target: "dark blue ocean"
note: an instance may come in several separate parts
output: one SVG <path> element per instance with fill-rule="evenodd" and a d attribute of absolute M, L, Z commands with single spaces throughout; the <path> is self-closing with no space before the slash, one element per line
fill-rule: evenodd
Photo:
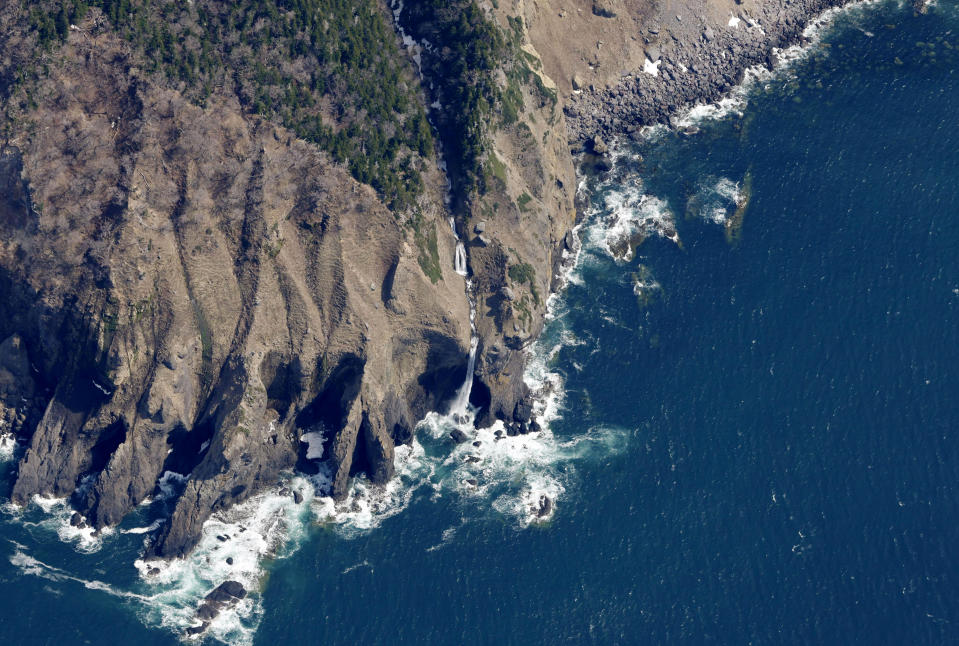
<path fill-rule="evenodd" d="M 529 381 L 554 387 L 539 412 L 552 421 L 542 435 L 494 440 L 491 431 L 478 432 L 481 447 L 455 446 L 445 437 L 449 422 L 435 415 L 424 423 L 416 446 L 398 457 L 401 478 L 383 493 L 360 484 L 344 507 L 316 497 L 300 507 L 267 495 L 217 523 L 195 556 L 146 581 L 134 565 L 150 527 L 163 516 L 163 491 L 111 535 L 93 539 L 68 528 L 62 502 L 0 514 L 0 644 L 176 644 L 197 600 L 225 578 L 240 578 L 255 592 L 211 631 L 224 642 L 258 644 L 959 644 L 959 7 L 943 0 L 923 17 L 891 1 L 847 11 L 823 30 L 822 40 L 775 74 L 758 77 L 717 119 L 716 110 L 695 110 L 681 131 L 653 130 L 642 142 L 620 141 L 613 171 L 583 182 L 592 208 L 578 232 L 582 246 L 534 354 Z M 9 492 L 12 461 L 0 464 L 0 497 Z M 556 502 L 546 521 L 535 516 L 542 495 Z M 229 544 L 216 541 L 217 532 L 233 533 Z"/>

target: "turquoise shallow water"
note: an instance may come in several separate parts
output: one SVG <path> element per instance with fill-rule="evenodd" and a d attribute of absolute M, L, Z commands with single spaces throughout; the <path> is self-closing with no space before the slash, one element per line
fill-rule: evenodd
<path fill-rule="evenodd" d="M 282 510 L 280 523 L 239 521 L 289 537 L 283 558 L 266 562 L 261 589 L 240 623 L 219 633 L 227 640 L 272 643 L 759 643 L 943 644 L 959 641 L 959 230 L 959 9 L 943 0 L 921 18 L 891 2 L 847 13 L 811 53 L 774 77 L 759 81 L 741 113 L 698 123 L 698 134 L 654 133 L 642 145 L 623 144 L 611 175 L 588 180 L 593 210 L 579 232 L 584 247 L 536 355 L 562 382 L 562 409 L 549 437 L 484 442 L 478 465 L 462 466 L 465 453 L 424 426 L 418 451 L 405 460 L 401 485 L 387 499 L 358 498 L 342 524 L 315 525 L 304 510 Z M 50 514 L 34 508 L 0 522 L 0 638 L 8 643 L 173 644 L 177 612 L 223 574 L 223 553 L 214 545 L 191 563 L 201 578 L 177 577 L 175 585 L 144 584 L 133 565 L 144 535 L 116 533 L 89 555 L 57 537 Z M 558 497 L 555 515 L 545 524 L 527 524 L 529 509 L 542 491 Z M 623 231 L 649 235 L 627 261 L 611 256 Z M 162 509 L 153 508 L 123 527 L 146 527 Z M 679 244 L 657 233 L 675 230 Z"/>

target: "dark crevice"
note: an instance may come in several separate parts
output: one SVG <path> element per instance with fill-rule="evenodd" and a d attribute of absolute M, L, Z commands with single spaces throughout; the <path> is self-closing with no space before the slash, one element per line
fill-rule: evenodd
<path fill-rule="evenodd" d="M 422 396 L 412 398 L 411 409 L 419 416 L 429 410 L 435 410 L 452 397 L 463 382 L 468 363 L 468 352 L 455 339 L 445 335 L 427 332 L 427 340 L 429 347 L 427 358 L 427 369 L 418 377 L 418 383 L 422 389 Z"/>
<path fill-rule="evenodd" d="M 211 442 L 216 429 L 212 419 L 208 418 L 194 426 L 192 430 L 180 425 L 171 430 L 167 438 L 167 443 L 171 451 L 167 456 L 161 472 L 171 471 L 181 474 L 190 474 L 203 458 L 207 451 L 200 452 L 205 442 Z"/>
<path fill-rule="evenodd" d="M 490 407 L 492 400 L 491 389 L 484 383 L 480 377 L 474 375 L 469 400 L 470 404 L 475 407 L 482 410 L 486 410 Z"/>
<path fill-rule="evenodd" d="M 99 432 L 97 441 L 92 448 L 90 452 L 90 466 L 89 471 L 92 473 L 97 473 L 103 470 L 106 466 L 110 458 L 120 445 L 124 442 L 127 432 L 126 423 L 122 420 L 118 420 L 106 428 Z"/>
<path fill-rule="evenodd" d="M 277 351 L 270 351 L 262 361 L 259 369 L 261 382 L 265 385 L 268 401 L 268 407 L 276 411 L 280 416 L 280 421 L 284 421 L 288 414 L 295 398 L 300 391 L 303 379 L 302 368 L 299 358 L 294 356 L 292 360 Z"/>
<path fill-rule="evenodd" d="M 352 404 L 359 392 L 365 366 L 365 360 L 355 354 L 348 354 L 343 357 L 323 382 L 323 387 L 316 398 L 296 416 L 296 427 L 307 429 L 322 424 L 326 429 L 338 431 L 345 426 Z"/>
<path fill-rule="evenodd" d="M 373 474 L 370 463 L 369 438 L 371 434 L 370 427 L 370 423 L 367 414 L 364 412 L 362 421 L 357 435 L 350 467 L 350 476 L 352 477 L 362 473 L 369 475 Z"/>

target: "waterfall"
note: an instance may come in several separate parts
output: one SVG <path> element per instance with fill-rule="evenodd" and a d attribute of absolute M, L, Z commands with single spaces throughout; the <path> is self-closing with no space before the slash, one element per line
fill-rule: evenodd
<path fill-rule="evenodd" d="M 451 215 L 448 221 L 456 241 L 454 256 L 454 269 L 457 274 L 467 278 L 465 288 L 470 311 L 471 340 L 466 374 L 462 384 L 457 391 L 449 410 L 449 415 L 458 423 L 469 423 L 469 404 L 479 340 L 475 324 L 476 306 L 472 283 L 469 279 L 468 261 L 465 246 L 457 231 L 455 219 Z M 400 17 L 403 10 L 403 0 L 389 0 L 394 20 L 395 27 L 401 38 L 404 47 L 411 51 L 421 82 L 435 93 L 435 88 L 424 76 L 422 68 L 422 56 L 424 51 L 433 52 L 433 45 L 425 40 L 417 42 L 402 28 Z M 447 167 L 440 146 L 438 165 L 446 180 L 446 189 L 444 195 L 444 202 L 449 209 L 452 203 L 452 186 Z M 433 110 L 439 110 L 443 107 L 439 97 L 434 95 L 434 102 L 429 107 Z M 432 117 L 429 122 L 435 127 Z"/>
<path fill-rule="evenodd" d="M 467 261 L 465 247 L 462 241 L 457 241 L 455 251 L 454 268 L 457 274 L 465 277 L 468 275 L 467 268 Z"/>
<path fill-rule="evenodd" d="M 478 337 L 473 328 L 471 339 L 467 370 L 464 381 L 458 390 L 454 399 L 450 407 L 449 414 L 458 421 L 465 419 L 468 413 L 469 399 L 471 392 L 473 380 L 473 376 L 478 345 Z"/>
<path fill-rule="evenodd" d="M 471 332 L 470 348 L 466 375 L 451 404 L 449 414 L 458 423 L 465 423 L 468 419 L 469 399 L 471 392 L 479 339 L 477 334 L 475 321 L 476 313 L 476 303 L 473 291 L 472 281 L 468 278 L 465 282 L 466 294 L 469 305 L 469 317 Z M 457 231 L 454 217 L 449 217 L 449 223 L 456 241 L 456 245 L 454 257 L 454 268 L 456 273 L 464 277 L 468 276 L 467 258 L 465 247 Z"/>

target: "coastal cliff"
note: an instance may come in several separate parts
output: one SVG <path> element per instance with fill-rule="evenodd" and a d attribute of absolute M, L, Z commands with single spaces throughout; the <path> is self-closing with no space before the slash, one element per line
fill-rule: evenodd
<path fill-rule="evenodd" d="M 530 391 L 523 379 L 527 346 L 540 334 L 558 265 L 575 244 L 577 171 L 584 141 L 601 162 L 610 139 L 668 119 L 681 105 L 716 99 L 740 81 L 748 65 L 773 63 L 773 49 L 798 41 L 808 18 L 842 0 L 727 0 L 515 2 L 276 2 L 253 6 L 199 1 L 161 14 L 138 2 L 44 3 L 0 8 L 0 24 L 10 36 L 0 46 L 3 113 L 0 174 L 0 423 L 24 445 L 11 498 L 24 505 L 37 495 L 65 497 L 94 528 L 113 526 L 151 494 L 169 470 L 186 478 L 171 515 L 150 542 L 151 555 L 176 558 L 192 550 L 209 515 L 276 484 L 286 471 L 329 469 L 331 495 L 341 499 L 358 473 L 381 485 L 393 476 L 393 447 L 411 442 L 417 422 L 430 410 L 445 410 L 464 381 L 480 427 L 501 420 L 510 434 L 537 431 Z"/>

